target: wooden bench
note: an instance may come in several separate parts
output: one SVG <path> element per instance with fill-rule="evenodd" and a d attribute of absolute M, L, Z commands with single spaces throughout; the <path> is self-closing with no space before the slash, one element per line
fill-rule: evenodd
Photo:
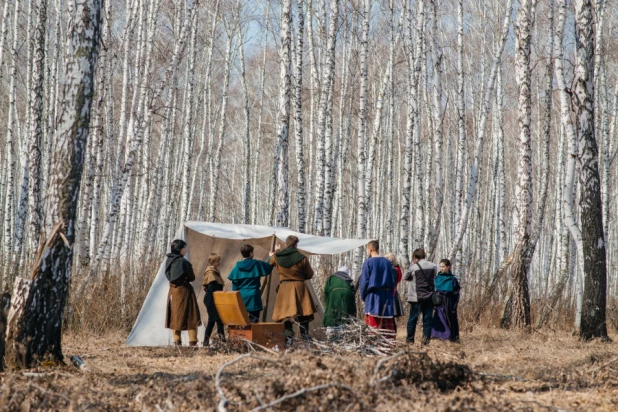
<path fill-rule="evenodd" d="M 270 322 L 258 323 L 250 323 L 249 316 L 239 291 L 231 291 L 229 292 L 214 292 L 214 302 L 220 318 L 223 323 L 228 326 L 229 334 L 229 339 L 239 339 L 243 338 L 263 346 L 271 348 L 276 346 L 283 350 L 285 347 L 285 336 L 283 323 Z"/>

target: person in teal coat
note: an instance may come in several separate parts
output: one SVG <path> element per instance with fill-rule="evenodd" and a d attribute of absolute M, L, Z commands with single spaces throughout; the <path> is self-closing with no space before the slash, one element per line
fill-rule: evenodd
<path fill-rule="evenodd" d="M 346 317 L 356 317 L 355 290 L 354 283 L 349 274 L 348 268 L 344 266 L 339 269 L 336 273 L 329 277 L 325 285 L 324 296 L 326 306 L 323 318 L 323 326 L 328 327 L 334 327 L 342 325 L 345 321 Z"/>
<path fill-rule="evenodd" d="M 259 321 L 259 315 L 263 308 L 260 286 L 261 277 L 267 276 L 271 274 L 273 268 L 269 263 L 254 259 L 253 258 L 254 247 L 250 244 L 246 244 L 241 247 L 240 252 L 244 259 L 239 261 L 229 274 L 228 278 L 232 283 L 232 291 L 239 291 L 249 315 L 250 320 L 253 324 Z"/>

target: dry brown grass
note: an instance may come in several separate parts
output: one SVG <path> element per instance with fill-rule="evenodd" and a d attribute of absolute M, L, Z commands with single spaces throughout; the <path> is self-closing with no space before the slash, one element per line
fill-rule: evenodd
<path fill-rule="evenodd" d="M 224 370 L 221 388 L 230 401 L 229 410 L 249 410 L 299 390 L 317 385 L 338 384 L 282 402 L 274 410 L 494 410 L 551 410 L 618 411 L 618 348 L 616 344 L 596 342 L 582 343 L 566 332 L 524 333 L 476 327 L 462 335 L 462 344 L 434 341 L 427 347 L 405 347 L 401 329 L 398 343 L 403 354 L 381 365 L 374 377 L 376 364 L 381 358 L 367 358 L 352 354 L 344 356 L 320 355 L 317 351 L 298 349 L 281 356 L 264 353 L 258 355 L 269 360 L 244 359 Z M 175 348 L 131 348 L 122 346 L 125 333 L 103 335 L 82 333 L 65 335 L 64 354 L 79 354 L 90 368 L 90 372 L 83 372 L 73 367 L 41 367 L 26 374 L 18 371 L 1 374 L 0 407 L 6 410 L 214 410 L 219 400 L 215 384 L 215 376 L 220 367 L 239 355 L 205 349 Z"/>
<path fill-rule="evenodd" d="M 404 345 L 406 317 L 399 319 L 398 349 L 403 354 L 382 364 L 374 376 L 379 358 L 369 358 L 354 354 L 322 354 L 314 348 L 298 349 L 281 356 L 264 353 L 258 355 L 270 360 L 243 359 L 223 371 L 221 389 L 230 401 L 229 410 L 249 410 L 300 390 L 320 385 L 325 387 L 280 403 L 271 410 L 437 410 L 519 410 L 534 411 L 579 410 L 618 411 L 618 344 L 597 342 L 582 343 L 571 334 L 573 311 L 566 304 L 558 310 L 547 327 L 531 333 L 508 331 L 485 326 L 497 324 L 501 310 L 500 302 L 496 301 L 486 309 L 478 322 L 471 321 L 475 302 L 471 300 L 460 305 L 462 344 L 434 341 L 427 347 Z M 91 371 L 83 372 L 72 366 L 42 367 L 25 373 L 16 371 L 0 374 L 0 410 L 24 410 L 215 410 L 220 398 L 216 390 L 215 375 L 221 366 L 239 356 L 238 348 L 221 347 L 217 350 L 180 348 L 127 348 L 123 343 L 149 289 L 156 267 L 138 268 L 122 268 L 129 272 L 125 310 L 121 311 L 119 276 L 109 276 L 90 280 L 81 296 L 71 295 L 65 321 L 64 352 L 67 357 L 76 353 L 83 358 Z M 614 342 L 618 341 L 615 331 L 618 321 L 615 301 L 609 301 L 608 321 Z M 76 274 L 73 285 L 78 284 L 82 275 Z M 543 302 L 533 302 L 533 315 L 536 309 Z"/>

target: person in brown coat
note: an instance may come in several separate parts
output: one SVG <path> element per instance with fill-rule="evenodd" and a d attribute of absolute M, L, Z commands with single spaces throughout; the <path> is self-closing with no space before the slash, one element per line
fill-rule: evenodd
<path fill-rule="evenodd" d="M 280 278 L 280 282 L 273 312 L 273 320 L 277 322 L 284 322 L 286 333 L 286 343 L 291 343 L 294 333 L 292 328 L 294 320 L 299 322 L 301 337 L 307 338 L 309 329 L 309 323 L 314 319 L 315 306 L 309 290 L 305 285 L 305 281 L 311 279 L 314 273 L 306 256 L 299 252 L 297 248 L 299 241 L 297 236 L 289 236 L 286 240 L 286 248 L 279 250 L 272 256 L 270 261 L 271 265 L 276 266 Z"/>
<path fill-rule="evenodd" d="M 165 273 L 170 285 L 167 300 L 165 327 L 173 330 L 174 343 L 181 346 L 181 331 L 187 330 L 189 335 L 189 346 L 196 346 L 197 342 L 197 328 L 201 323 L 199 309 L 196 296 L 193 288 L 191 282 L 195 280 L 195 275 L 191 263 L 184 258 L 187 250 L 187 244 L 182 240 L 176 239 L 171 244 L 171 253 L 168 253 L 165 268 Z"/>

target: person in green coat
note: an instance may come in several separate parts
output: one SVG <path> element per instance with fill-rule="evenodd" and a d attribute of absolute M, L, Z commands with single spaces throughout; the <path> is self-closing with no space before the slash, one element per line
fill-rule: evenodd
<path fill-rule="evenodd" d="M 342 266 L 336 273 L 329 277 L 326 283 L 324 293 L 324 297 L 326 305 L 323 320 L 323 326 L 328 327 L 334 327 L 341 326 L 345 321 L 345 317 L 356 317 L 355 287 L 352 279 L 349 275 L 349 270 L 346 266 Z"/>
<path fill-rule="evenodd" d="M 228 278 L 232 283 L 232 291 L 239 291 L 249 315 L 250 320 L 253 324 L 259 321 L 259 315 L 263 308 L 260 286 L 261 277 L 267 276 L 271 274 L 273 268 L 269 263 L 254 259 L 253 258 L 254 247 L 248 243 L 242 246 L 240 251 L 243 259 L 239 261 L 229 274 Z"/>

